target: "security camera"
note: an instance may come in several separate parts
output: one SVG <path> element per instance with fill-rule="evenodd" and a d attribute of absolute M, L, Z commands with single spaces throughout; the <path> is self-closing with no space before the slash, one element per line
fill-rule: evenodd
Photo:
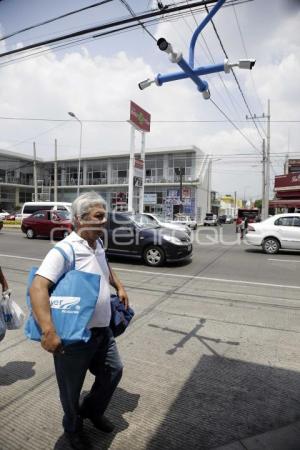
<path fill-rule="evenodd" d="M 155 80 L 154 80 L 147 79 L 143 81 L 138 84 L 140 90 L 143 90 L 150 86 L 153 83 L 155 83 Z"/>
<path fill-rule="evenodd" d="M 202 95 L 205 100 L 211 99 L 210 98 L 210 91 L 211 90 L 207 89 L 203 91 L 202 90 Z"/>
<path fill-rule="evenodd" d="M 238 67 L 242 69 L 246 69 L 251 70 L 254 66 L 256 62 L 256 60 L 254 59 L 243 59 L 238 61 L 240 62 L 236 63 L 230 63 L 227 58 L 224 61 L 224 72 L 228 74 L 233 67 Z"/>
<path fill-rule="evenodd" d="M 169 53 L 173 52 L 172 46 L 171 44 L 167 42 L 167 40 L 163 38 L 159 38 L 157 41 L 157 45 L 161 51 L 163 51 L 167 53 Z"/>
<path fill-rule="evenodd" d="M 254 59 L 241 59 L 243 60 L 239 60 L 239 65 L 238 63 L 239 68 L 244 69 L 252 70 L 256 62 L 256 60 Z"/>

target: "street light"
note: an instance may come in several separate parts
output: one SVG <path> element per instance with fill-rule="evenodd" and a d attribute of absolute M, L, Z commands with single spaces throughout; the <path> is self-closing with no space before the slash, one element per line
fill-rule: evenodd
<path fill-rule="evenodd" d="M 80 119 L 72 112 L 68 112 L 68 113 L 71 117 L 76 119 L 80 124 L 80 142 L 79 149 L 78 168 L 78 172 L 77 179 L 78 177 L 77 184 L 77 196 L 79 196 L 80 190 L 80 178 L 81 164 L 81 160 L 82 142 L 82 123 Z"/>

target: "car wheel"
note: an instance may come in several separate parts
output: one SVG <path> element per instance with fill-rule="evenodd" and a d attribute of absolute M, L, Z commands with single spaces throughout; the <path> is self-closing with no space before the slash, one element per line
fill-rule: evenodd
<path fill-rule="evenodd" d="M 146 248 L 143 255 L 145 261 L 147 265 L 152 266 L 158 266 L 162 265 L 165 259 L 165 255 L 163 251 L 160 247 L 156 246 L 153 245 Z"/>
<path fill-rule="evenodd" d="M 263 243 L 262 246 L 264 252 L 268 254 L 274 254 L 278 253 L 280 246 L 280 244 L 276 238 L 266 238 Z"/>
<path fill-rule="evenodd" d="M 28 230 L 27 228 L 26 235 L 28 239 L 32 239 L 35 238 L 35 234 L 33 230 L 29 228 Z"/>

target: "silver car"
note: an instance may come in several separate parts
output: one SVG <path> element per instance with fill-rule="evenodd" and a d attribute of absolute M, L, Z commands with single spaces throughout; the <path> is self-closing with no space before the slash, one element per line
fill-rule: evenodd
<path fill-rule="evenodd" d="M 191 235 L 191 231 L 189 227 L 183 224 L 175 224 L 172 222 L 167 221 L 163 218 L 157 215 L 150 213 L 140 213 L 142 214 L 137 214 L 136 217 L 139 217 L 140 222 L 143 224 L 152 224 L 160 226 L 164 228 L 166 228 L 185 232 L 189 236 Z"/>

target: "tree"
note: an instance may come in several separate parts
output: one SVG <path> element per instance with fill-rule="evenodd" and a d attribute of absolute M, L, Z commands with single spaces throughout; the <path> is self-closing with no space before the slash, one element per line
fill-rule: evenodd
<path fill-rule="evenodd" d="M 257 199 L 256 201 L 255 199 L 254 207 L 260 209 L 261 211 L 262 207 L 262 199 Z"/>

